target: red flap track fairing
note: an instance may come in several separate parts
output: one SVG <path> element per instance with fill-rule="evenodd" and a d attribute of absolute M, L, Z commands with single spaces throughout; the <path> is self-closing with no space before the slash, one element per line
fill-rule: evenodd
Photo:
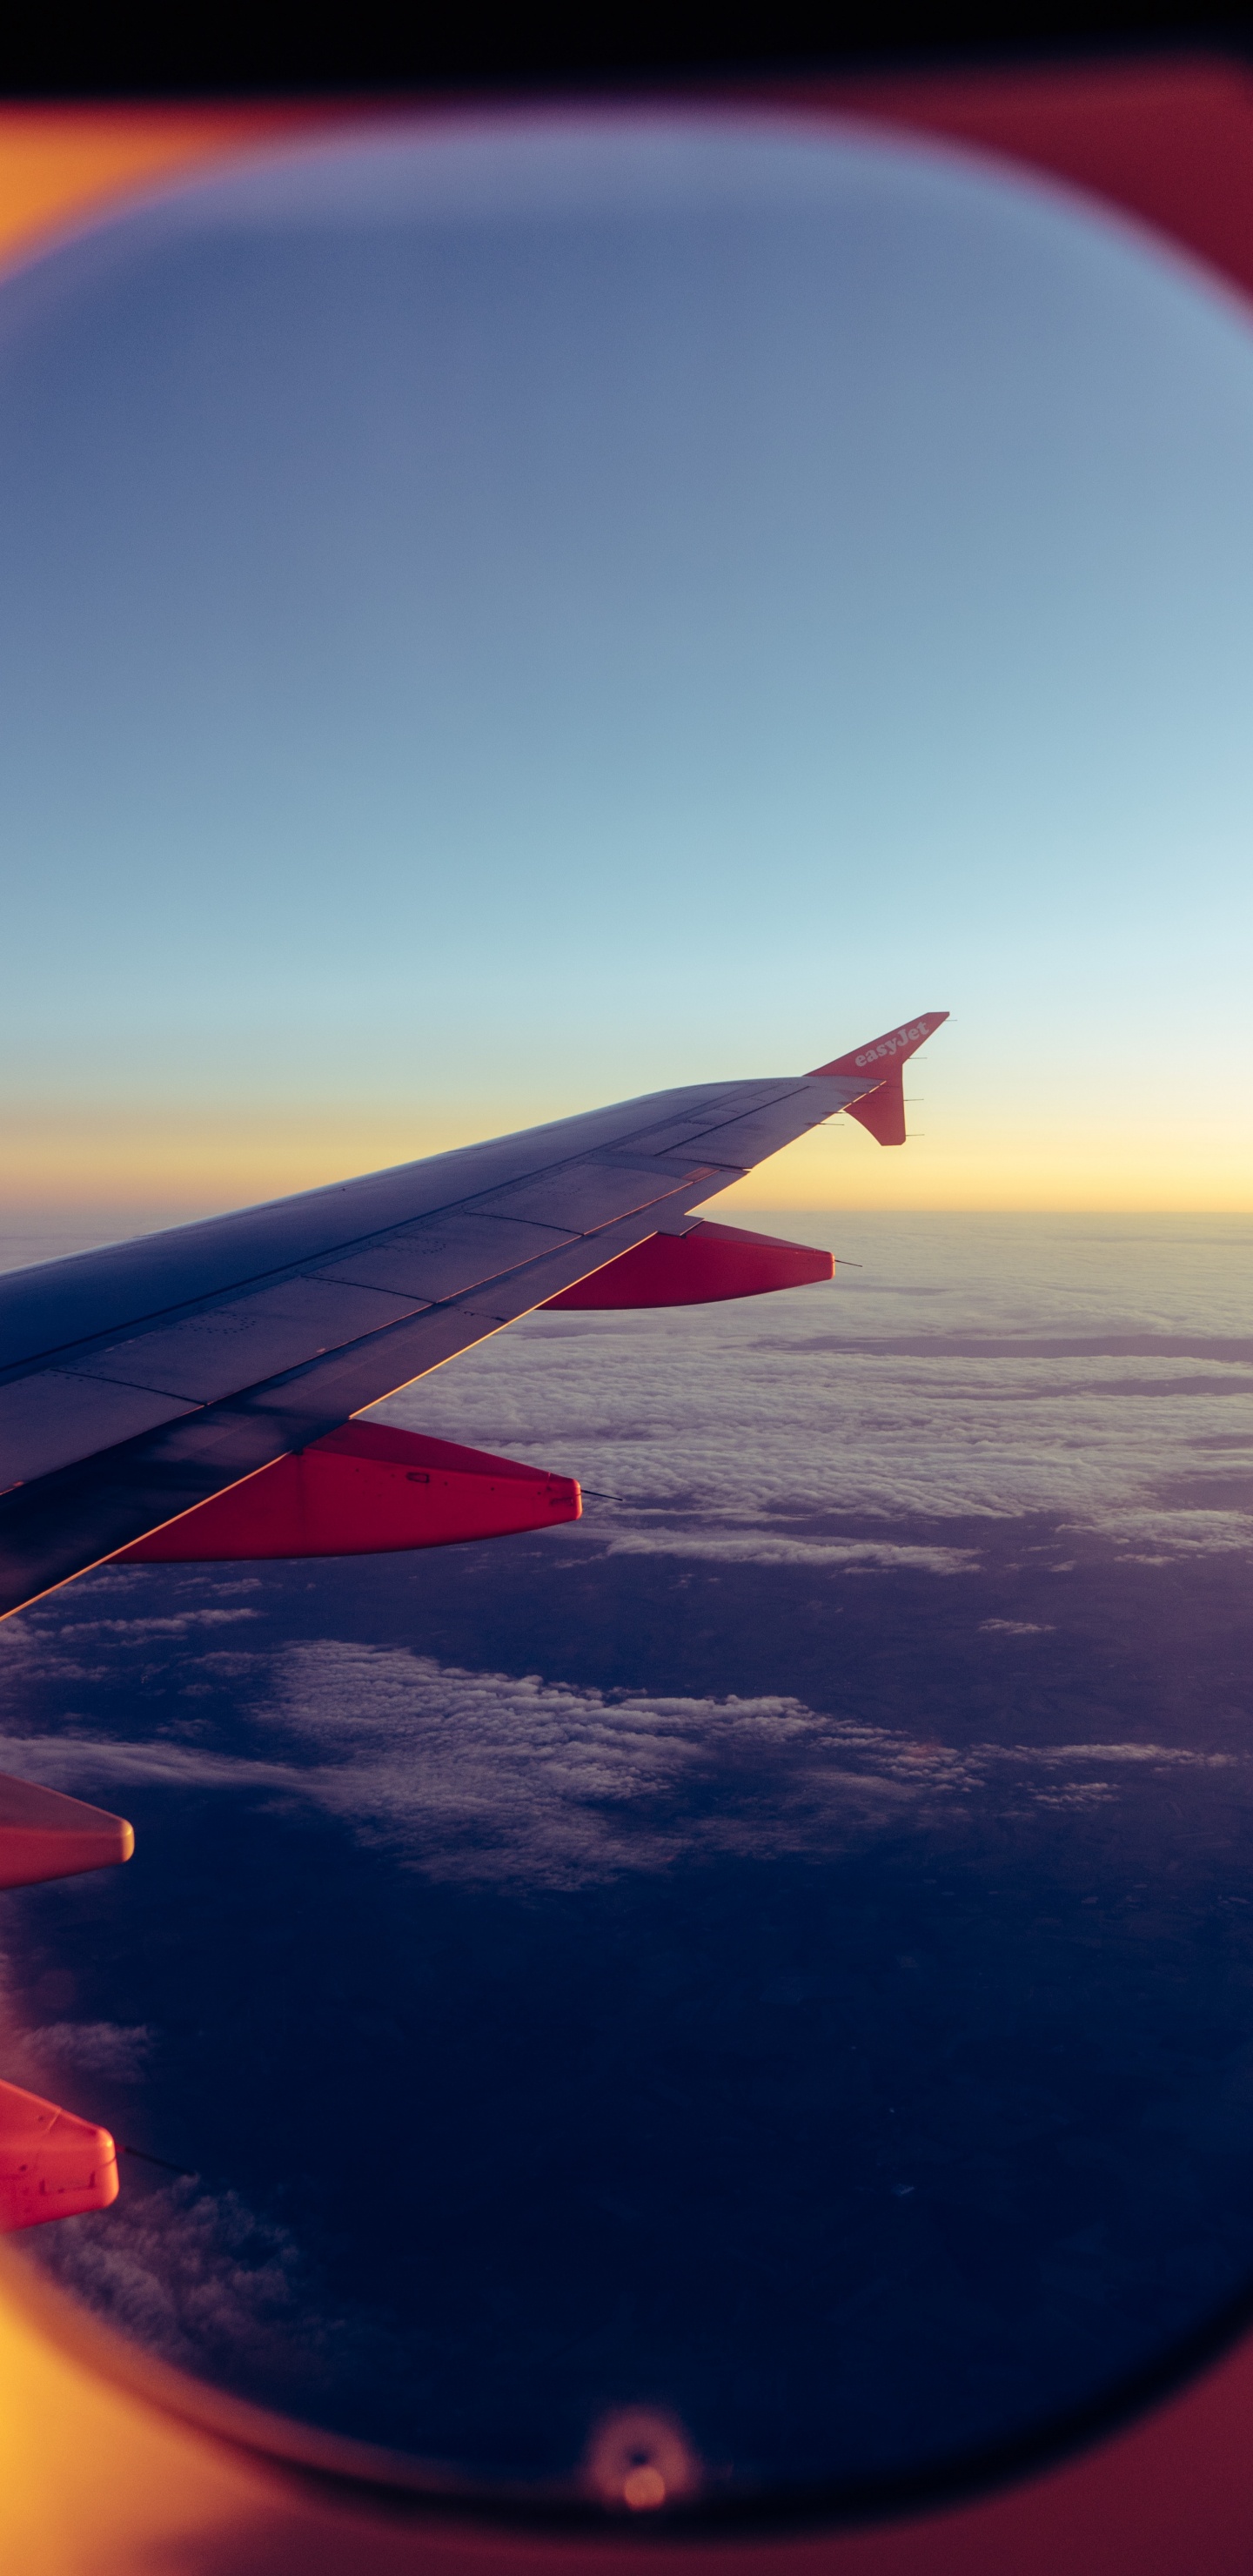
<path fill-rule="evenodd" d="M 110 2132 L 18 2086 L 0 2080 L 0 2234 L 109 2206 L 118 2194 L 117 2152 Z M 134 1833 L 128 1821 L 44 1787 L 0 1774 L 0 1888 L 19 1887 L 73 1875 L 129 1859 L 134 1848 Z"/>

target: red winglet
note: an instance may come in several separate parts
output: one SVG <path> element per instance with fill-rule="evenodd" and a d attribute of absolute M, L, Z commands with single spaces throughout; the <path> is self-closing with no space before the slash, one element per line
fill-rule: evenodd
<path fill-rule="evenodd" d="M 55 2219 L 109 2207 L 117 2197 L 119 2185 L 115 2143 L 109 2132 L 9 2083 L 0 2082 L 0 2233 L 8 2233 Z"/>
<path fill-rule="evenodd" d="M 894 1063 L 904 1063 L 949 1017 L 948 1011 L 921 1013 L 915 1019 L 813 1070 L 815 1076 L 865 1076 L 866 1089 L 881 1080 Z"/>
<path fill-rule="evenodd" d="M 901 1067 L 895 1066 L 874 1090 L 848 1106 L 847 1114 L 862 1124 L 880 1145 L 895 1146 L 907 1142 L 903 1085 Z"/>
<path fill-rule="evenodd" d="M 815 1077 L 827 1076 L 858 1079 L 865 1085 L 861 1096 L 847 1104 L 847 1112 L 873 1134 L 881 1145 L 900 1145 L 906 1141 L 902 1065 L 950 1015 L 946 1011 L 923 1013 L 911 1021 L 814 1070 Z"/>

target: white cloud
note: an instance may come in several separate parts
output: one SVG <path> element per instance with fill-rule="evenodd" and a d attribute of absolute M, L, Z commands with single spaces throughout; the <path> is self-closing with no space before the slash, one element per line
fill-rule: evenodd
<path fill-rule="evenodd" d="M 119 2200 L 104 2218 L 70 2219 L 42 2233 L 40 2262 L 91 2309 L 146 2350 L 187 2368 L 231 2371 L 278 2362 L 288 2371 L 301 2348 L 307 2351 L 310 2377 L 317 2377 L 317 2323 L 310 2315 L 299 2253 L 287 2230 L 259 2219 L 235 2193 L 210 2194 L 192 2177 L 150 2190 L 135 2187 L 132 2168 Z"/>
<path fill-rule="evenodd" d="M 299 1776 L 306 1794 L 355 1822 L 366 1835 L 398 1845 L 432 1876 L 576 1884 L 663 1864 L 707 1835 L 675 1799 L 696 1773 L 744 1745 L 778 1747 L 815 1729 L 813 1714 L 791 1699 L 726 1700 L 617 1698 L 539 1679 L 448 1669 L 406 1650 L 371 1649 L 331 1641 L 288 1650 L 269 1714 L 275 1726 L 324 1758 Z"/>
<path fill-rule="evenodd" d="M 1105 1765 L 1171 1765 L 1187 1769 L 1212 1769 L 1239 1766 L 1242 1757 L 1201 1748 L 1144 1743 L 1099 1742 L 1091 1744 L 1067 1744 L 1055 1747 L 1031 1748 L 1029 1758 L 1043 1766 L 1077 1762 L 1098 1761 Z M 1005 1760 L 1028 1756 L 1028 1747 L 988 1747 L 988 1757 Z"/>
<path fill-rule="evenodd" d="M 124 1785 L 128 1781 L 150 1781 L 176 1787 L 300 1784 L 288 1767 L 226 1755 L 164 1738 L 138 1741 L 68 1734 L 0 1737 L 0 1770 L 75 1794 L 84 1794 L 93 1783 Z"/>
<path fill-rule="evenodd" d="M 269 1749 L 255 1758 L 165 1736 L 145 1742 L 45 1734 L 0 1739 L 0 1768 L 124 1805 L 128 1783 L 252 1793 L 318 1805 L 423 1873 L 440 1879 L 573 1887 L 719 1850 L 766 1856 L 835 1852 L 908 1818 L 938 1828 L 984 1794 L 1057 1798 L 1093 1788 L 1092 1769 L 1125 1778 L 1136 1768 L 1214 1769 L 1238 1757 L 1157 1743 L 948 1745 L 932 1737 L 863 1721 L 854 1711 L 824 1713 L 789 1695 L 710 1697 L 611 1692 L 528 1676 L 444 1666 L 411 1650 L 327 1640 L 289 1644 L 268 1661 L 269 1688 L 251 1712 Z"/>
<path fill-rule="evenodd" d="M 77 2072 L 126 2081 L 137 2079 L 151 2056 L 155 2035 L 148 2025 L 127 2026 L 106 2022 L 79 2023 L 61 2022 L 34 2027 L 25 2034 L 24 2049 L 29 2059 L 61 2061 Z"/>
<path fill-rule="evenodd" d="M 1242 1553 L 1253 1551 L 1253 1514 L 1229 1510 L 1209 1510 L 1198 1508 L 1178 1508 L 1171 1510 L 1128 1511 L 1120 1516 L 1118 1536 L 1131 1544 L 1146 1544 L 1160 1553 L 1132 1555 L 1130 1561 L 1150 1564 L 1168 1562 L 1173 1557 Z"/>
<path fill-rule="evenodd" d="M 1058 1788 L 1032 1788 L 1029 1793 L 1036 1805 L 1041 1809 L 1061 1812 L 1072 1811 L 1080 1812 L 1112 1803 L 1116 1793 L 1109 1782 L 1095 1781 L 1086 1783 L 1070 1783 Z"/>
<path fill-rule="evenodd" d="M 225 1609 L 210 1606 L 189 1608 L 174 1615 L 126 1618 L 110 1617 L 82 1621 L 57 1620 L 55 1631 L 58 1638 L 111 1637 L 139 1642 L 155 1637 L 182 1637 L 192 1628 L 212 1628 L 258 1618 L 261 1614 L 256 1607 L 247 1606 Z"/>
<path fill-rule="evenodd" d="M 276 1731 L 303 1744 L 307 1762 L 288 1777 L 289 1788 L 342 1816 L 367 1840 L 385 1843 L 428 1876 L 575 1887 L 634 1870 L 655 1871 L 701 1851 L 738 1851 L 762 1857 L 837 1851 L 907 1816 L 937 1826 L 986 1789 L 1004 1798 L 1007 1771 L 1058 1796 L 1057 1771 L 1077 1771 L 1076 1789 L 1091 1787 L 1090 1766 L 1211 1768 L 1234 1758 L 1156 1744 L 959 1746 L 811 1708 L 793 1697 L 652 1697 L 446 1667 L 408 1651 L 327 1641 L 291 1647 L 281 1660 L 267 1718 Z"/>
<path fill-rule="evenodd" d="M 386 1404 L 381 1417 L 511 1454 L 574 1476 L 618 1501 L 589 1503 L 590 1527 L 618 1536 L 633 1507 L 771 1514 L 867 1521 L 1062 1514 L 1089 1530 L 1120 1530 L 1138 1513 L 1174 1530 L 1172 1477 L 1189 1477 L 1187 1544 L 1248 1545 L 1253 1517 L 1221 1511 L 1205 1517 L 1199 1483 L 1230 1473 L 1230 1460 L 1201 1446 L 1221 1389 L 1223 1422 L 1253 1430 L 1253 1375 L 1247 1341 L 1215 1339 L 1205 1372 L 1182 1378 L 1169 1314 L 1150 1318 L 1167 1346 L 1154 1357 L 1154 1330 L 1114 1309 L 1126 1352 L 1110 1329 L 1111 1283 L 1087 1274 L 1080 1259 L 1071 1295 L 1024 1278 L 1016 1303 L 1003 1276 L 933 1284 L 916 1277 L 891 1310 L 882 1305 L 894 1283 L 710 1308 L 524 1321 Z M 1069 1328 L 1061 1345 L 1033 1348 L 1046 1326 Z M 950 1258 L 977 1263 L 977 1247 L 955 1240 Z M 908 1309 L 922 1331 L 888 1334 Z M 816 1335 L 819 1307 L 831 1324 Z"/>
<path fill-rule="evenodd" d="M 763 1527 L 749 1531 L 712 1528 L 705 1522 L 698 1531 L 680 1526 L 628 1530 L 609 1539 L 606 1551 L 611 1555 L 670 1554 L 716 1562 L 814 1566 L 847 1571 L 887 1571 L 908 1569 L 948 1576 L 974 1571 L 981 1562 L 977 1551 L 874 1540 L 798 1537 Z"/>

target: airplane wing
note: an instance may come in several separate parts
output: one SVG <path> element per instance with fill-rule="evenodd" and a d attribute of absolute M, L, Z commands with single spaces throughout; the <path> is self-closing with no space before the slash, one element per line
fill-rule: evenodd
<path fill-rule="evenodd" d="M 421 1547 L 570 1520 L 582 1508 L 576 1482 L 469 1449 L 352 1417 L 524 1314 L 544 1306 L 643 1306 L 743 1295 L 833 1274 L 831 1255 L 699 1220 L 694 1210 L 769 1154 L 847 1108 L 885 1143 L 904 1141 L 899 1066 L 947 1015 L 933 1012 L 808 1075 L 669 1091 L 307 1194 L 0 1277 L 0 1617 L 101 1562 L 199 1561 Z M 119 2190 L 116 2147 L 104 2128 L 0 2080 L 0 2234 L 110 2205 Z M 43 1788 L 0 1775 L 0 1887 L 31 1884 L 127 1860 L 135 1840 L 128 1822 Z"/>
<path fill-rule="evenodd" d="M 251 1209 L 14 1273 L 0 1280 L 0 1617 L 112 1556 L 339 1552 L 339 1544 L 409 1545 L 573 1515 L 578 1488 L 470 1451 L 428 1457 L 449 1444 L 415 1442 L 350 1418 L 524 1314 L 550 1303 L 638 1304 L 742 1293 L 822 1273 L 796 1268 L 798 1249 L 699 1223 L 698 1206 L 805 1131 L 847 1108 L 886 1144 L 904 1140 L 899 1067 L 948 1015 L 932 1011 L 806 1075 L 674 1089 Z M 276 1544 L 233 1543 L 215 1499 L 265 1473 Z M 218 1514 L 216 1541 L 168 1529 L 207 1505 Z M 376 1496 L 364 1541 L 345 1537 L 356 1491 Z M 380 1477 L 410 1489 L 392 1537 Z M 539 1479 L 533 1506 L 505 1485 L 521 1473 Z M 249 1504 L 254 1524 L 263 1498 L 259 1482 Z M 493 1522 L 487 1487 L 504 1497 Z M 453 1517 L 436 1528 L 441 1495 Z"/>

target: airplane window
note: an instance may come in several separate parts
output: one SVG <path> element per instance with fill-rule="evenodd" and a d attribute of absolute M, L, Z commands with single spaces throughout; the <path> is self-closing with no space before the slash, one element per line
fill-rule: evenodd
<path fill-rule="evenodd" d="M 2 1768 L 131 1816 L 132 1864 L 4 1898 L 3 2074 L 111 2128 L 125 2151 L 116 2206 L 23 2231 L 13 2245 L 136 2343 L 205 2382 L 485 2491 L 625 2512 L 890 2500 L 1084 2425 L 1245 2314 L 1253 2275 L 1253 1812 L 1247 1636 L 1253 1418 L 1241 984 L 1253 760 L 1244 702 L 1253 568 L 1253 339 L 1234 301 L 1079 201 L 956 154 L 783 115 L 618 112 L 404 120 L 263 156 L 100 223 L 0 286 L 1 697 L 8 839 L 9 1266 L 680 1082 L 806 1067 L 924 1005 L 955 1015 L 914 1068 L 903 1152 L 836 1121 L 708 1211 L 833 1248 L 837 1283 L 720 1306 L 534 1315 L 391 1400 L 378 1418 L 582 1478 L 583 1520 L 542 1534 L 379 1558 L 101 1569 L 5 1624 Z"/>

